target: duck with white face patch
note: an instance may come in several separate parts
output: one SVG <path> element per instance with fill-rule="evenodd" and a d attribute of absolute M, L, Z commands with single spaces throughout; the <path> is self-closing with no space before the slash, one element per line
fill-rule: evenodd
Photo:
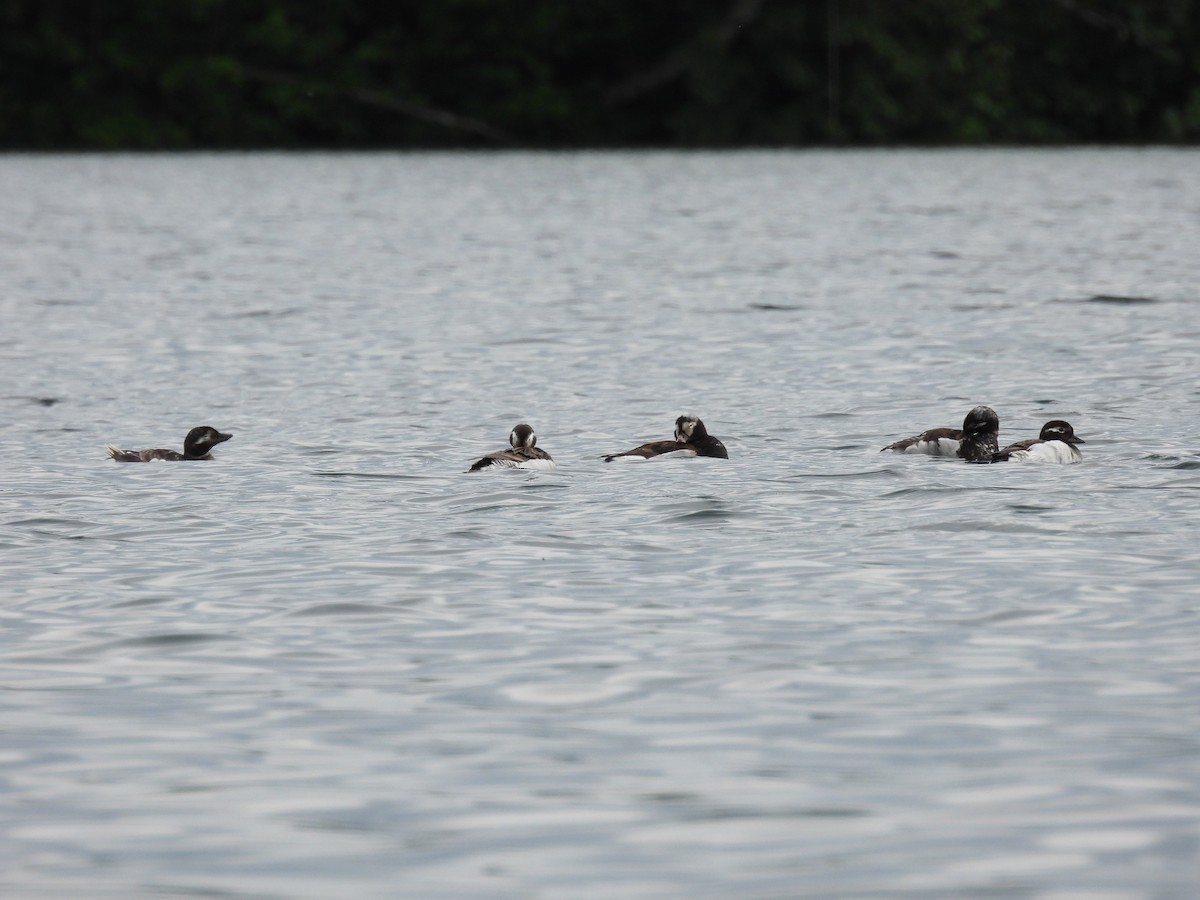
<path fill-rule="evenodd" d="M 548 471 L 557 467 L 552 458 L 546 451 L 536 447 L 537 438 L 533 428 L 529 424 L 522 423 L 514 426 L 509 436 L 510 448 L 493 452 L 476 461 L 467 471 L 472 472 L 495 468 L 543 469 Z"/>
<path fill-rule="evenodd" d="M 1082 462 L 1082 454 L 1077 445 L 1087 442 L 1075 436 L 1072 425 L 1064 420 L 1052 420 L 1043 425 L 1038 438 L 1017 442 L 1002 449 L 996 455 L 996 461 L 1032 462 L 1043 463 L 1071 464 Z"/>
<path fill-rule="evenodd" d="M 178 461 L 189 460 L 212 460 L 211 450 L 218 444 L 231 439 L 232 434 L 224 434 L 210 426 L 200 426 L 190 430 L 185 438 L 183 453 L 167 449 L 122 450 L 110 445 L 105 448 L 112 459 L 123 462 Z"/>
<path fill-rule="evenodd" d="M 675 425 L 675 439 L 647 443 L 630 450 L 605 456 L 605 461 L 624 460 L 646 460 L 671 455 L 684 455 L 728 459 L 727 450 L 719 439 L 708 434 L 703 422 L 697 417 L 685 415 L 677 419 Z"/>

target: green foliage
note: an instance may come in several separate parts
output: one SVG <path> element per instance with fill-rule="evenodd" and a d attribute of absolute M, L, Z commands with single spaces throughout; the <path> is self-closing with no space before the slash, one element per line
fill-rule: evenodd
<path fill-rule="evenodd" d="M 389 4 L 361 0 L 0 0 L 0 148 L 67 148 L 539 146 L 693 146 L 1017 142 L 1195 142 L 1200 135 L 1200 0 L 706 0 L 423 0 Z"/>

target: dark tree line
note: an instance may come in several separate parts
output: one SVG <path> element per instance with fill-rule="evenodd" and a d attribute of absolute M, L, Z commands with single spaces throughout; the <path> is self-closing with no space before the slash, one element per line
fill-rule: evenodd
<path fill-rule="evenodd" d="M 497 0 L 0 0 L 0 146 L 11 148 L 366 147 L 489 146 L 696 146 L 1007 142 L 1193 142 L 1200 138 L 1200 0 Z"/>

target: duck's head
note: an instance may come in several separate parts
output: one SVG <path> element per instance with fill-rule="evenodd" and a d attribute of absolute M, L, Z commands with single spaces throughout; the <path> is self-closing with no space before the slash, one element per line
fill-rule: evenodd
<path fill-rule="evenodd" d="M 681 443 L 695 442 L 707 438 L 707 433 L 703 422 L 694 416 L 681 416 L 676 420 L 675 431 L 675 439 Z"/>
<path fill-rule="evenodd" d="M 1072 426 L 1064 420 L 1052 420 L 1045 423 L 1042 428 L 1039 436 L 1042 441 L 1058 440 L 1070 444 L 1081 444 L 1087 442 L 1075 437 Z"/>
<path fill-rule="evenodd" d="M 536 435 L 533 428 L 530 425 L 522 423 L 515 426 L 510 434 L 510 445 L 515 449 L 533 449 L 536 445 Z"/>
<path fill-rule="evenodd" d="M 184 456 L 196 458 L 205 456 L 218 444 L 231 439 L 232 433 L 222 433 L 210 426 L 200 426 L 190 430 L 185 438 L 184 445 Z"/>
<path fill-rule="evenodd" d="M 964 438 L 979 438 L 991 433 L 998 433 L 999 423 L 998 417 L 994 410 L 986 406 L 977 406 L 966 415 L 963 425 Z"/>

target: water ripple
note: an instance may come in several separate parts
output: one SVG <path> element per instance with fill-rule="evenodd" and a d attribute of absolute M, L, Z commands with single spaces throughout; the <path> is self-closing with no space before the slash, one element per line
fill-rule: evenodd
<path fill-rule="evenodd" d="M 4 888 L 13 895 L 741 897 L 1192 896 L 1200 828 L 1196 502 L 1197 330 L 1190 322 L 1200 230 L 1188 184 L 1200 183 L 1196 153 L 1143 149 L 599 154 L 254 154 L 0 157 L 1 259 L 6 470 L 0 476 L 1 647 Z M 980 402 L 999 410 L 1002 441 L 1033 437 L 1047 419 L 1067 418 L 1087 441 L 1081 466 L 985 466 L 877 452 L 895 437 L 955 421 Z M 667 436 L 683 412 L 701 416 L 732 457 L 609 466 L 601 454 Z M 103 457 L 107 441 L 176 442 L 202 421 L 236 433 L 208 462 L 121 467 Z M 557 472 L 463 472 L 525 420 L 559 464 Z"/>

